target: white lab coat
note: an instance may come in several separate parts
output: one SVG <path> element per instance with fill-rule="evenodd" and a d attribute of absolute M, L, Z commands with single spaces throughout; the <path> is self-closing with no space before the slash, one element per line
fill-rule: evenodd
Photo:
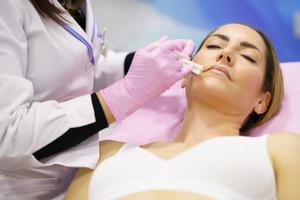
<path fill-rule="evenodd" d="M 41 18 L 29 0 L 2 0 L 0 10 L 0 124 L 0 199 L 62 199 L 62 194 L 74 172 L 74 167 L 85 167 L 94 168 L 98 158 L 98 135 L 93 136 L 82 143 L 64 152 L 38 162 L 32 155 L 37 150 L 50 143 L 63 134 L 70 128 L 83 126 L 95 122 L 95 117 L 90 95 L 94 91 L 104 87 L 123 77 L 123 64 L 126 53 L 116 53 L 109 51 L 105 59 L 99 52 L 99 37 L 97 37 L 94 20 L 89 1 L 87 0 L 82 7 L 86 15 L 86 32 L 68 15 L 66 15 L 70 22 L 70 28 L 83 38 L 86 43 L 92 47 L 92 55 L 84 44 L 55 22 L 47 18 Z M 94 65 L 91 61 L 91 54 L 94 59 Z M 59 2 L 53 1 L 60 6 Z"/>

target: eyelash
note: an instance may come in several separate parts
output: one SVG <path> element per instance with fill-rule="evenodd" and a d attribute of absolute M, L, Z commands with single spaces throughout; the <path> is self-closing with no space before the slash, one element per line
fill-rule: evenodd
<path fill-rule="evenodd" d="M 242 56 L 246 59 L 252 63 L 256 64 L 256 61 L 250 57 L 246 55 L 240 55 Z"/>
<path fill-rule="evenodd" d="M 256 61 L 250 57 L 246 55 L 242 54 L 241 56 L 243 57 L 252 63 L 256 64 Z M 209 49 L 220 49 L 221 47 L 217 45 L 207 45 L 205 46 Z"/>
<path fill-rule="evenodd" d="M 207 45 L 205 46 L 209 49 L 217 49 L 222 48 L 220 46 L 216 45 Z"/>

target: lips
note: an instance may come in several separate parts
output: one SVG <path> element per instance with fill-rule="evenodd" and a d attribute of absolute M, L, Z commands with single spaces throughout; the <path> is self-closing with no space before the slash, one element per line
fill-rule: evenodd
<path fill-rule="evenodd" d="M 217 70 L 223 73 L 227 76 L 228 79 L 232 81 L 232 79 L 230 75 L 230 74 L 226 68 L 218 65 L 214 65 L 212 66 L 205 70 L 205 71 L 216 70 Z"/>

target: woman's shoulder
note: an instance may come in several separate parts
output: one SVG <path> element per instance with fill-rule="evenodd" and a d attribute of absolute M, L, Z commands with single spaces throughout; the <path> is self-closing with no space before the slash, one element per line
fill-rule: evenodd
<path fill-rule="evenodd" d="M 25 12 L 26 7 L 30 6 L 32 5 L 29 0 L 12 0 L 14 1 L 8 0 L 2 0 L 1 3 L 1 7 L 3 10 L 4 11 L 9 11 L 20 12 L 20 15 L 24 10 Z"/>
<path fill-rule="evenodd" d="M 36 13 L 38 12 L 34 9 L 34 7 L 30 1 L 31 0 L 3 0 L 1 1 L 0 12 L 0 28 L 4 31 L 6 31 L 6 29 L 10 29 L 13 32 L 8 34 L 13 34 L 13 35 L 20 32 L 22 33 L 25 25 L 24 25 L 27 20 L 28 22 L 29 17 L 33 12 Z"/>
<path fill-rule="evenodd" d="M 94 171 L 90 169 L 84 168 L 82 168 L 77 171 L 70 185 L 66 194 L 65 200 L 79 200 L 88 199 L 88 189 L 89 183 Z M 124 143 L 112 141 L 103 141 L 99 143 L 99 147 L 100 157 L 98 163 L 98 165 L 104 160 L 112 156 L 117 152 L 118 152 L 121 147 Z"/>
<path fill-rule="evenodd" d="M 268 139 L 269 154 L 270 154 L 275 172 L 276 178 L 277 195 L 278 199 L 300 199 L 300 194 L 298 187 L 300 183 L 300 155 L 299 157 L 300 149 L 300 135 L 293 133 L 283 132 L 275 133 L 270 135 Z"/>
<path fill-rule="evenodd" d="M 274 148 L 274 150 L 280 149 L 283 150 L 282 148 L 285 147 L 286 151 L 287 150 L 295 148 L 300 148 L 300 134 L 289 132 L 276 132 L 274 133 L 273 133 L 268 136 L 268 140 L 270 147 Z"/>
<path fill-rule="evenodd" d="M 300 163 L 300 158 L 299 154 L 300 150 L 300 135 L 295 133 L 287 132 L 275 132 L 277 133 L 270 134 L 268 137 L 268 147 L 270 156 L 273 162 L 275 167 L 280 167 L 280 168 L 293 165 L 299 163 Z"/>

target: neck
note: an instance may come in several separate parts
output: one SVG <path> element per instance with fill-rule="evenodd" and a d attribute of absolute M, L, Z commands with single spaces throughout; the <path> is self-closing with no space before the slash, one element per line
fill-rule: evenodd
<path fill-rule="evenodd" d="M 192 145 L 200 142 L 204 140 L 212 137 L 221 136 L 226 136 L 239 135 L 239 131 L 240 125 L 238 116 L 230 116 L 218 111 L 218 109 L 202 106 L 197 106 L 197 108 L 193 107 L 194 108 L 187 108 L 184 117 L 183 126 L 177 137 L 174 141 L 186 143 L 188 145 Z"/>

